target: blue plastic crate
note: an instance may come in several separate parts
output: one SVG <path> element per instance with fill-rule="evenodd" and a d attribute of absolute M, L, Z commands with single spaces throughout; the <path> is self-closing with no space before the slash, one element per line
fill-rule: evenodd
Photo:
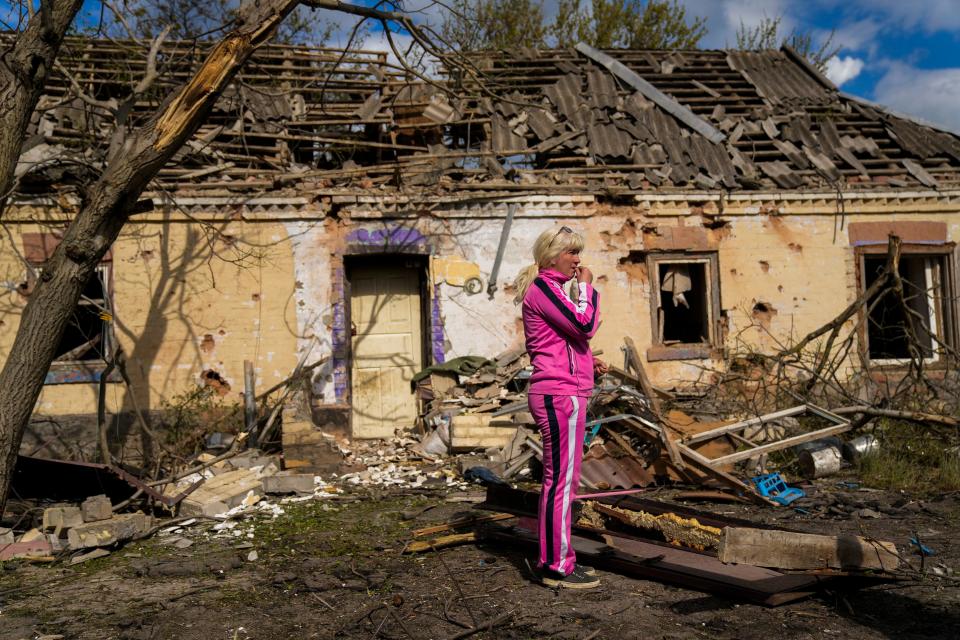
<path fill-rule="evenodd" d="M 769 498 L 780 504 L 785 506 L 790 504 L 796 500 L 805 496 L 804 490 L 797 488 L 788 486 L 779 473 L 774 473 L 757 476 L 750 479 L 762 496 Z"/>

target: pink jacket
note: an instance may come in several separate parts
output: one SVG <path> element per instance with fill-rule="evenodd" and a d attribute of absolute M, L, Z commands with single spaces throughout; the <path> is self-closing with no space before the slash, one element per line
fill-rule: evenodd
<path fill-rule="evenodd" d="M 595 333 L 599 324 L 598 294 L 589 283 L 580 283 L 578 305 L 573 302 L 561 286 L 570 279 L 555 270 L 545 269 L 540 271 L 526 293 L 522 305 L 522 314 L 526 339 L 526 347 L 534 368 L 528 393 L 590 397 L 594 386 L 593 361 L 589 340 Z"/>

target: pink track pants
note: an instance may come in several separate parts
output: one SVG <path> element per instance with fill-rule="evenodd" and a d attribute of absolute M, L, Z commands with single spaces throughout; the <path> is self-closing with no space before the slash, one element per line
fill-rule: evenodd
<path fill-rule="evenodd" d="M 540 552 L 538 566 L 566 575 L 574 570 L 576 556 L 571 542 L 572 506 L 579 483 L 583 446 L 587 398 L 572 396 L 529 394 L 528 401 L 531 412 L 539 428 L 543 445 L 543 468 L 544 474 L 539 506 L 538 529 Z"/>

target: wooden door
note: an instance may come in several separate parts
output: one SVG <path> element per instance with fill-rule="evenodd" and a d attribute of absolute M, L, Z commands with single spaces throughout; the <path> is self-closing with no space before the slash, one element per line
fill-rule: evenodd
<path fill-rule="evenodd" d="M 359 438 L 380 438 L 392 436 L 396 428 L 412 428 L 416 415 L 416 402 L 409 386 L 412 376 L 422 368 L 422 346 L 420 273 L 416 268 L 396 264 L 389 266 L 357 266 L 350 270 L 351 296 L 351 319 L 356 332 L 352 339 L 352 434 Z"/>

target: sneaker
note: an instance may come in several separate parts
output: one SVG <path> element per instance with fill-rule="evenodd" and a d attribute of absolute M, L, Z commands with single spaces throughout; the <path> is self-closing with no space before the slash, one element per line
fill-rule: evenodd
<path fill-rule="evenodd" d="M 553 588 L 578 589 L 582 590 L 595 588 L 600 586 L 600 580 L 595 576 L 590 576 L 583 572 L 581 567 L 576 566 L 573 572 L 565 576 L 557 572 L 551 571 L 544 571 L 541 576 L 541 583 L 545 586 Z"/>
<path fill-rule="evenodd" d="M 575 565 L 575 571 L 579 571 L 587 575 L 592 577 L 597 575 L 596 569 L 590 566 L 578 564 Z"/>

